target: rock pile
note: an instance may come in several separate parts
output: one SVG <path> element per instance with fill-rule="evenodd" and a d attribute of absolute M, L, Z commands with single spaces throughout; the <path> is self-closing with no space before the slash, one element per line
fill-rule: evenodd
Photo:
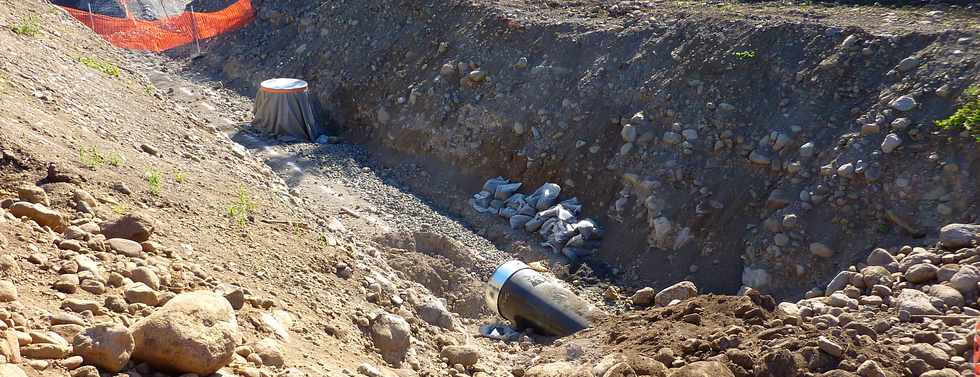
<path fill-rule="evenodd" d="M 872 251 L 864 262 L 840 272 L 825 289 L 809 291 L 803 300 L 778 303 L 754 289 L 746 287 L 738 297 L 699 295 L 690 282 L 681 282 L 658 293 L 650 287 L 639 290 L 630 299 L 638 310 L 599 321 L 594 329 L 574 336 L 568 341 L 570 350 L 576 343 L 598 348 L 597 354 L 607 356 L 586 362 L 547 362 L 547 357 L 522 371 L 525 377 L 590 375 L 581 372 L 590 369 L 597 376 L 649 376 L 828 377 L 852 376 L 869 377 L 909 376 L 916 377 L 962 376 L 973 375 L 972 352 L 977 334 L 975 330 L 980 315 L 980 249 L 976 246 L 980 235 L 975 225 L 951 224 L 944 227 L 937 247 L 906 246 L 893 250 L 879 248 Z"/>
<path fill-rule="evenodd" d="M 572 260 L 577 260 L 594 255 L 599 249 L 603 231 L 594 220 L 587 218 L 579 220 L 583 205 L 575 197 L 558 202 L 562 187 L 553 183 L 546 183 L 538 188 L 528 196 L 517 191 L 524 185 L 520 182 L 512 182 L 502 176 L 486 181 L 482 191 L 473 195 L 470 204 L 477 212 L 495 214 L 509 220 L 512 229 L 522 229 L 529 233 L 536 233 L 545 240 L 542 245 L 550 248 L 554 253 L 563 255 Z"/>
<path fill-rule="evenodd" d="M 263 308 L 269 308 L 241 290 L 215 282 L 201 267 L 186 261 L 175 252 L 153 241 L 154 221 L 150 215 L 135 213 L 104 222 L 93 214 L 98 205 L 87 192 L 76 189 L 73 197 L 83 200 L 90 211 L 73 212 L 68 207 L 62 212 L 48 207 L 52 201 L 41 187 L 25 186 L 18 190 L 18 199 L 0 200 L 0 231 L 15 226 L 27 248 L 32 250 L 25 268 L 9 255 L 0 256 L 0 268 L 9 276 L 28 272 L 51 279 L 46 282 L 54 296 L 61 300 L 60 311 L 31 310 L 21 303 L 17 285 L 9 280 L 0 280 L 0 299 L 5 305 L 0 311 L 0 362 L 25 363 L 39 371 L 56 366 L 66 369 L 75 377 L 97 377 L 101 371 L 112 373 L 125 371 L 131 375 L 149 375 L 158 371 L 200 376 L 211 375 L 223 368 L 246 369 L 250 361 L 235 352 L 244 343 L 233 306 L 242 309 L 246 301 Z M 285 367 L 281 351 L 278 357 L 263 357 L 256 366 Z M 3 376 L 24 375 L 17 367 L 3 365 Z M 4 236 L 0 233 L 0 246 L 8 246 Z M 255 376 L 267 373 L 255 368 Z"/>

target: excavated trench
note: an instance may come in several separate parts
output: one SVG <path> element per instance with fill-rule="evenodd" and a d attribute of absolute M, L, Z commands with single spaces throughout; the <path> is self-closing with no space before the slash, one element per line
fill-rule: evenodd
<path fill-rule="evenodd" d="M 978 78 L 976 33 L 954 27 L 971 20 L 971 11 L 945 7 L 940 17 L 929 11 L 816 7 L 790 13 L 776 5 L 735 7 L 663 4 L 652 8 L 625 2 L 589 1 L 545 6 L 513 1 L 500 4 L 438 1 L 361 0 L 311 4 L 298 1 L 256 1 L 259 19 L 242 31 L 210 41 L 196 67 L 249 96 L 265 78 L 289 76 L 310 80 L 320 114 L 333 133 L 370 149 L 373 158 L 394 169 L 411 166 L 426 174 L 403 174 L 398 180 L 444 213 L 457 216 L 508 254 L 534 259 L 548 254 L 536 238 L 510 229 L 505 219 L 476 212 L 467 201 L 489 178 L 500 176 L 524 183 L 525 194 L 548 181 L 562 186 L 562 198 L 578 197 L 584 205 L 583 216 L 595 219 L 606 229 L 600 252 L 584 261 L 590 274 L 564 274 L 571 280 L 609 279 L 618 285 L 663 287 L 687 278 L 707 292 L 730 293 L 749 285 L 783 297 L 798 296 L 810 288 L 824 286 L 832 274 L 866 257 L 874 246 L 894 247 L 934 239 L 941 223 L 976 221 L 980 152 L 965 136 L 933 128 L 933 120 L 949 115 L 959 93 Z"/>

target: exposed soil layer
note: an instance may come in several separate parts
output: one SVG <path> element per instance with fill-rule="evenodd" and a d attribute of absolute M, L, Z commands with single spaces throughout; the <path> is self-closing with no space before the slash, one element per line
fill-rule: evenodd
<path fill-rule="evenodd" d="M 960 7 L 916 8 L 850 7 L 775 3 L 635 2 L 588 1 L 568 2 L 492 1 L 466 2 L 372 0 L 310 4 L 300 1 L 257 1 L 259 20 L 239 33 L 214 40 L 202 62 L 227 83 L 247 94 L 263 79 L 284 75 L 309 79 L 323 115 L 334 131 L 353 141 L 369 145 L 391 164 L 414 160 L 431 175 L 405 181 L 415 191 L 475 224 L 487 223 L 486 217 L 467 208 L 466 199 L 488 178 L 499 175 L 520 181 L 530 190 L 548 181 L 562 185 L 564 197 L 578 197 L 586 204 L 584 213 L 608 227 L 607 240 L 592 266 L 611 265 L 620 284 L 661 287 L 689 277 L 708 291 L 733 293 L 743 284 L 788 297 L 826 283 L 833 273 L 866 256 L 874 246 L 897 247 L 913 239 L 934 239 L 941 223 L 976 219 L 980 153 L 969 137 L 935 129 L 932 120 L 950 115 L 958 94 L 978 77 L 976 12 Z M 487 236 L 511 254 L 538 244 L 534 239 L 507 230 L 502 220 L 497 228 L 485 227 Z M 906 95 L 914 106 L 899 111 L 893 102 Z"/>

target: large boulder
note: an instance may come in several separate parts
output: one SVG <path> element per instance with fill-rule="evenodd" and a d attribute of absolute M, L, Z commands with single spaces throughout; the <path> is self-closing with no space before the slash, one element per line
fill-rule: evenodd
<path fill-rule="evenodd" d="M 774 312 L 777 316 L 781 318 L 794 317 L 800 317 L 800 308 L 797 304 L 789 302 L 780 302 L 776 307 Z"/>
<path fill-rule="evenodd" d="M 71 350 L 69 344 L 55 343 L 33 343 L 21 347 L 20 352 L 23 357 L 31 359 L 61 359 L 70 355 Z"/>
<path fill-rule="evenodd" d="M 784 348 L 779 348 L 768 353 L 763 356 L 763 363 L 758 366 L 762 367 L 759 375 L 766 376 L 779 376 L 794 377 L 799 375 L 799 369 L 806 365 L 801 355 L 797 355 Z"/>
<path fill-rule="evenodd" d="M 21 363 L 20 343 L 14 329 L 9 329 L 2 332 L 2 336 L 0 336 L 0 356 L 2 356 L 10 363 Z"/>
<path fill-rule="evenodd" d="M 139 303 L 151 306 L 155 306 L 160 303 L 160 297 L 158 293 L 143 283 L 134 283 L 124 287 L 124 297 L 127 303 Z"/>
<path fill-rule="evenodd" d="M 138 242 L 123 238 L 111 238 L 107 240 L 107 242 L 110 248 L 117 253 L 129 257 L 139 257 L 142 252 L 142 245 Z"/>
<path fill-rule="evenodd" d="M 655 295 L 655 302 L 657 306 L 665 306 L 675 300 L 683 300 L 697 296 L 698 292 L 697 288 L 693 282 L 687 281 L 682 281 L 664 289 Z"/>
<path fill-rule="evenodd" d="M 136 323 L 132 329 L 135 345 L 133 358 L 144 361 L 157 368 L 170 371 L 207 376 L 230 363 L 233 359 L 234 351 L 241 338 L 234 310 L 225 298 L 212 292 L 197 291 L 178 295 L 147 317 Z"/>
<path fill-rule="evenodd" d="M 670 374 L 670 377 L 734 377 L 734 375 L 730 369 L 722 363 L 717 361 L 699 361 L 687 365 L 677 370 Z"/>
<path fill-rule="evenodd" d="M 865 287 L 872 287 L 876 285 L 880 285 L 891 286 L 893 282 L 890 271 L 884 267 L 872 265 L 861 270 L 861 274 Z"/>
<path fill-rule="evenodd" d="M 839 290 L 844 289 L 851 280 L 858 275 L 856 272 L 848 271 L 842 271 L 833 278 L 826 288 L 824 293 L 826 296 L 830 296 L 833 293 Z"/>
<path fill-rule="evenodd" d="M 102 233 L 108 239 L 117 238 L 121 238 L 139 242 L 147 241 L 154 231 L 154 226 L 152 221 L 146 215 L 140 214 L 129 214 L 112 221 L 103 222 L 100 225 Z"/>
<path fill-rule="evenodd" d="M 950 307 L 962 307 L 965 303 L 965 299 L 959 291 L 946 285 L 937 284 L 931 286 L 928 293 L 931 297 L 939 298 L 946 305 Z"/>
<path fill-rule="evenodd" d="M 455 328 L 455 322 L 452 314 L 440 300 L 432 298 L 416 308 L 419 318 L 430 324 L 451 330 Z"/>
<path fill-rule="evenodd" d="M 112 373 L 120 371 L 130 359 L 135 347 L 135 342 L 133 336 L 128 329 L 119 325 L 104 324 L 91 327 L 76 336 L 73 340 L 73 353 L 77 356 L 81 356 L 86 364 L 93 365 Z"/>
<path fill-rule="evenodd" d="M 393 314 L 381 313 L 372 320 L 371 327 L 371 333 L 373 342 L 384 360 L 398 368 L 404 359 L 410 345 L 411 329 L 407 321 L 403 318 Z"/>
<path fill-rule="evenodd" d="M 631 298 L 631 301 L 634 306 L 644 307 L 649 306 L 653 303 L 655 298 L 656 292 L 652 287 L 646 287 L 641 289 L 637 290 Z"/>
<path fill-rule="evenodd" d="M 448 361 L 449 365 L 461 364 L 465 367 L 470 367 L 476 364 L 480 358 L 480 351 L 477 347 L 470 345 L 451 345 L 442 349 L 440 355 Z"/>
<path fill-rule="evenodd" d="M 0 280 L 0 302 L 10 302 L 18 300 L 18 292 L 16 286 L 12 281 L 6 280 Z"/>
<path fill-rule="evenodd" d="M 928 364 L 934 368 L 942 368 L 946 366 L 949 355 L 944 351 L 930 344 L 924 343 L 918 343 L 909 347 L 909 354 L 919 359 L 923 360 Z"/>
<path fill-rule="evenodd" d="M 252 347 L 255 353 L 262 359 L 262 364 L 275 367 L 281 367 L 285 365 L 285 348 L 283 343 L 276 339 L 270 338 L 265 338 L 255 343 Z"/>
<path fill-rule="evenodd" d="M 956 249 L 970 247 L 974 244 L 980 244 L 980 225 L 976 224 L 949 224 L 940 229 L 940 241 L 945 248 L 952 249 Z"/>
<path fill-rule="evenodd" d="M 16 202 L 8 208 L 9 212 L 16 217 L 26 217 L 33 220 L 42 226 L 47 226 L 54 230 L 59 231 L 63 228 L 64 222 L 62 214 L 54 210 L 47 208 L 45 205 L 26 202 Z"/>
<path fill-rule="evenodd" d="M 980 269 L 971 265 L 963 265 L 953 276 L 948 283 L 948 285 L 954 288 L 967 297 L 977 291 L 977 283 L 980 282 Z"/>
<path fill-rule="evenodd" d="M 887 250 L 879 248 L 872 250 L 867 259 L 867 264 L 870 266 L 875 266 L 886 267 L 893 264 L 898 262 L 897 261 L 894 256 L 890 254 Z"/>
<path fill-rule="evenodd" d="M 48 197 L 45 191 L 40 187 L 32 185 L 30 186 L 23 186 L 17 189 L 18 193 L 18 197 L 21 201 L 49 206 L 51 205 Z"/>
<path fill-rule="evenodd" d="M 637 375 L 655 377 L 666 377 L 668 373 L 668 369 L 665 364 L 652 358 L 641 355 L 628 355 L 627 363 L 634 371 Z"/>
<path fill-rule="evenodd" d="M 911 283 L 919 284 L 934 280 L 938 271 L 938 267 L 930 263 L 920 263 L 910 267 L 905 273 L 904 278 Z"/>
<path fill-rule="evenodd" d="M 897 309 L 906 311 L 910 314 L 915 315 L 938 315 L 942 313 L 933 306 L 930 298 L 927 294 L 918 290 L 908 289 L 903 289 L 894 301 Z"/>
<path fill-rule="evenodd" d="M 0 377 L 28 377 L 25 371 L 20 367 L 14 364 L 0 364 Z"/>

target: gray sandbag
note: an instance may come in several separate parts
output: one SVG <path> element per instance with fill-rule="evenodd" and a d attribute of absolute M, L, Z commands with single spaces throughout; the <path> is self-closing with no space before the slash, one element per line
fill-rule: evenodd
<path fill-rule="evenodd" d="M 474 200 L 476 205 L 483 208 L 489 207 L 491 198 L 490 200 L 491 193 L 487 191 L 482 191 L 472 196 Z"/>
<path fill-rule="evenodd" d="M 497 178 L 492 178 L 486 181 L 483 186 L 483 191 L 487 191 L 489 193 L 495 193 L 498 186 L 509 183 L 509 180 L 502 177 L 495 177 Z"/>
<path fill-rule="evenodd" d="M 497 185 L 494 197 L 499 200 L 506 200 L 522 187 L 522 183 L 518 182 L 516 183 Z"/>
<path fill-rule="evenodd" d="M 596 249 L 587 249 L 572 247 L 566 247 L 562 249 L 561 253 L 568 258 L 573 261 L 589 257 L 596 253 Z"/>
<path fill-rule="evenodd" d="M 560 203 L 563 207 L 571 212 L 576 216 L 580 214 L 582 209 L 582 205 L 577 197 L 565 200 Z"/>
<path fill-rule="evenodd" d="M 516 230 L 521 228 L 525 226 L 533 217 L 525 215 L 519 214 L 512 215 L 509 220 L 511 228 Z"/>
<path fill-rule="evenodd" d="M 560 221 L 556 218 L 552 217 L 547 219 L 538 231 L 539 235 L 544 239 L 548 239 L 553 231 L 553 227 Z"/>
<path fill-rule="evenodd" d="M 552 183 L 546 183 L 540 187 L 536 193 L 540 193 L 540 194 L 535 204 L 536 209 L 543 210 L 552 207 L 556 203 L 561 190 L 559 185 Z"/>
<path fill-rule="evenodd" d="M 522 207 L 519 208 L 518 213 L 522 215 L 526 215 L 527 216 L 532 217 L 536 216 L 537 212 L 535 208 L 529 204 L 525 203 Z"/>
<path fill-rule="evenodd" d="M 547 219 L 543 218 L 539 216 L 535 216 L 525 224 L 525 230 L 530 233 L 537 232 Z"/>
<path fill-rule="evenodd" d="M 567 242 L 573 237 L 577 234 L 575 228 L 568 224 L 563 222 L 559 221 L 552 227 L 552 231 L 551 240 L 555 242 L 558 245 L 564 247 Z"/>
<path fill-rule="evenodd" d="M 490 208 L 496 209 L 500 209 L 504 207 L 504 203 L 505 204 L 503 200 L 495 199 L 490 201 Z"/>
<path fill-rule="evenodd" d="M 499 216 L 509 219 L 517 213 L 517 210 L 513 208 L 507 207 L 503 208 L 501 208 L 498 213 Z"/>
<path fill-rule="evenodd" d="M 556 207 L 552 207 L 545 210 L 543 210 L 537 213 L 537 215 L 543 218 L 547 218 L 556 217 L 558 214 L 558 210 L 557 205 Z"/>
<path fill-rule="evenodd" d="M 532 205 L 540 211 L 544 210 L 553 206 L 556 202 L 561 190 L 557 184 L 551 183 L 546 183 L 536 190 L 528 197 L 527 202 Z"/>
<path fill-rule="evenodd" d="M 575 222 L 575 218 L 573 213 L 565 208 L 562 204 L 558 204 L 560 205 L 555 206 L 556 212 L 556 217 L 560 220 L 564 222 Z"/>
<path fill-rule="evenodd" d="M 572 226 L 583 236 L 585 240 L 590 240 L 597 239 L 601 236 L 600 231 L 595 223 L 592 219 L 587 219 L 577 222 Z"/>
<path fill-rule="evenodd" d="M 594 240 L 589 240 L 585 238 L 582 234 L 577 234 L 569 240 L 565 245 L 565 247 L 568 247 L 584 249 L 597 249 L 601 246 L 601 242 Z"/>

